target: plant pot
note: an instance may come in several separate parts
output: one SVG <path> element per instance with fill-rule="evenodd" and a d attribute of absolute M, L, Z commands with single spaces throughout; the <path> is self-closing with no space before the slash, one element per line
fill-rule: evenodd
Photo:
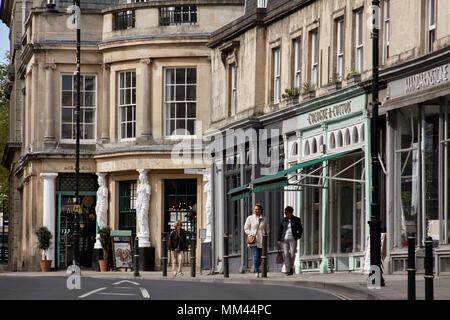
<path fill-rule="evenodd" d="M 51 268 L 52 260 L 42 260 L 40 261 L 41 271 L 44 272 L 50 272 L 51 270 Z"/>
<path fill-rule="evenodd" d="M 314 89 L 313 91 L 309 91 L 303 94 L 302 93 L 302 97 L 303 101 L 305 101 L 309 100 L 313 98 L 315 98 L 316 92 Z"/>
<path fill-rule="evenodd" d="M 348 78 L 347 79 L 347 86 L 351 86 L 356 84 L 360 82 L 361 80 L 361 75 L 359 74 L 357 74 L 352 76 Z"/>
<path fill-rule="evenodd" d="M 103 272 L 107 272 L 108 270 L 108 260 L 102 259 L 104 260 L 98 260 L 100 268 L 100 271 Z"/>
<path fill-rule="evenodd" d="M 342 82 L 338 81 L 339 82 L 334 82 L 330 83 L 327 87 L 328 88 L 328 92 L 331 92 L 339 90 L 342 88 Z"/>

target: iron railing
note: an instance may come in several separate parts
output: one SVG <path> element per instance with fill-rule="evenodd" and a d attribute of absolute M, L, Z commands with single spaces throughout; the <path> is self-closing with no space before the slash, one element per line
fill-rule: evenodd
<path fill-rule="evenodd" d="M 197 6 L 176 6 L 172 7 L 160 7 L 160 26 L 176 25 L 187 24 L 193 25 L 191 24 L 197 24 L 197 16 L 198 18 L 197 10 Z"/>
<path fill-rule="evenodd" d="M 135 11 L 133 10 L 125 10 L 127 11 L 122 11 L 114 13 L 114 30 L 124 30 L 132 28 L 136 27 L 135 26 Z"/>

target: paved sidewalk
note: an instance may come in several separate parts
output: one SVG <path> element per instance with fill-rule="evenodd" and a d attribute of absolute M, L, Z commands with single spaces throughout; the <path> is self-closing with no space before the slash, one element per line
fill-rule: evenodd
<path fill-rule="evenodd" d="M 202 282 L 243 283 L 271 285 L 279 285 L 298 286 L 323 290 L 334 293 L 343 299 L 362 300 L 407 300 L 407 275 L 384 275 L 386 285 L 380 289 L 367 289 L 367 276 L 360 273 L 342 272 L 337 272 L 328 274 L 312 273 L 297 274 L 292 276 L 287 276 L 279 272 L 273 273 L 268 273 L 268 278 L 260 278 L 256 279 L 253 274 L 249 273 L 241 274 L 230 274 L 229 278 L 224 278 L 223 274 L 218 274 L 210 275 L 204 271 L 201 274 L 197 272 L 196 277 L 190 277 L 190 269 L 184 269 L 184 275 L 175 277 L 169 271 L 167 277 L 163 277 L 161 271 L 149 272 L 140 272 L 140 278 L 152 280 L 191 281 Z M 433 283 L 435 300 L 450 300 L 450 276 L 435 276 Z M 82 270 L 82 277 L 122 279 L 134 279 L 134 272 L 101 272 Z M 65 271 L 58 271 L 46 273 L 38 272 L 9 272 L 0 270 L 0 276 L 68 276 Z M 424 278 L 424 274 L 416 274 L 416 300 L 424 300 L 425 293 Z"/>

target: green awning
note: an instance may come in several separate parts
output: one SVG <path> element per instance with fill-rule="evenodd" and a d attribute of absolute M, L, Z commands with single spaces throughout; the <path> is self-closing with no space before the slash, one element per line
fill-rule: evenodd
<path fill-rule="evenodd" d="M 249 183 L 253 185 L 252 191 L 255 192 L 269 191 L 272 190 L 282 188 L 288 185 L 287 173 L 291 173 L 303 168 L 323 162 L 354 152 L 355 150 L 354 150 L 344 152 L 335 154 L 312 160 L 300 163 L 295 165 L 290 168 L 278 172 L 272 175 L 263 176 L 253 180 Z"/>
<path fill-rule="evenodd" d="M 231 196 L 230 201 L 236 201 L 245 198 L 250 197 L 251 193 L 251 191 L 249 187 L 249 184 L 247 184 L 230 190 L 229 191 L 227 194 Z"/>

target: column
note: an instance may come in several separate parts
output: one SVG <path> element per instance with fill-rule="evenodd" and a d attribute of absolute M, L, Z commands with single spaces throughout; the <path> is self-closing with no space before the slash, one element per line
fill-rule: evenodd
<path fill-rule="evenodd" d="M 299 263 L 295 266 L 296 270 L 294 271 L 297 273 L 302 273 L 301 257 L 304 252 L 304 245 L 303 245 L 306 234 L 306 229 L 305 220 L 303 212 L 303 191 L 298 191 L 300 192 L 296 192 L 298 197 L 297 200 L 297 206 L 296 210 L 298 210 L 298 216 L 301 220 L 304 230 L 302 238 L 298 241 L 298 248 L 296 254 L 295 261 Z M 296 134 L 297 138 L 298 148 L 297 162 L 300 163 L 302 159 L 302 153 L 303 149 L 302 144 L 302 132 L 297 130 Z M 301 178 L 297 177 L 298 181 Z"/>
<path fill-rule="evenodd" d="M 137 133 L 137 141 L 144 143 L 150 141 L 152 137 L 151 128 L 151 59 L 142 59 L 139 61 L 143 64 L 142 71 L 142 87 L 142 93 L 137 93 L 142 96 L 142 103 L 137 105 L 137 111 L 136 109 L 137 117 Z"/>
<path fill-rule="evenodd" d="M 40 175 L 44 182 L 43 205 L 43 225 L 49 229 L 52 234 L 52 238 L 50 247 L 48 251 L 48 260 L 52 260 L 52 264 L 51 267 L 54 268 L 55 266 L 55 260 L 56 234 L 57 230 L 55 228 L 56 211 L 55 204 L 55 180 L 59 173 L 41 173 Z"/>
<path fill-rule="evenodd" d="M 109 119 L 110 112 L 110 64 L 102 64 L 103 78 L 103 83 L 102 110 L 101 115 L 102 113 L 101 132 L 101 143 L 105 143 L 109 142 L 110 138 L 109 132 L 110 122 L 110 117 Z"/>
<path fill-rule="evenodd" d="M 56 69 L 56 64 L 51 64 L 49 63 L 44 65 L 46 80 L 45 100 L 44 113 L 45 128 L 44 131 L 44 144 L 50 146 L 56 146 L 55 133 L 55 112 L 54 97 L 55 93 L 54 82 L 54 72 Z"/>
<path fill-rule="evenodd" d="M 320 266 L 320 273 L 328 273 L 329 271 L 328 264 L 329 260 L 326 256 L 329 248 L 329 228 L 327 228 L 328 215 L 327 214 L 328 209 L 329 189 L 329 185 L 330 181 L 326 178 L 324 181 L 324 187 L 322 190 L 322 206 L 321 210 L 322 216 L 322 231 L 321 258 L 322 260 Z M 324 145 L 326 145 L 328 140 L 327 133 L 328 128 L 326 124 L 322 124 L 323 140 Z M 328 176 L 328 166 L 323 167 L 322 176 Z"/>

